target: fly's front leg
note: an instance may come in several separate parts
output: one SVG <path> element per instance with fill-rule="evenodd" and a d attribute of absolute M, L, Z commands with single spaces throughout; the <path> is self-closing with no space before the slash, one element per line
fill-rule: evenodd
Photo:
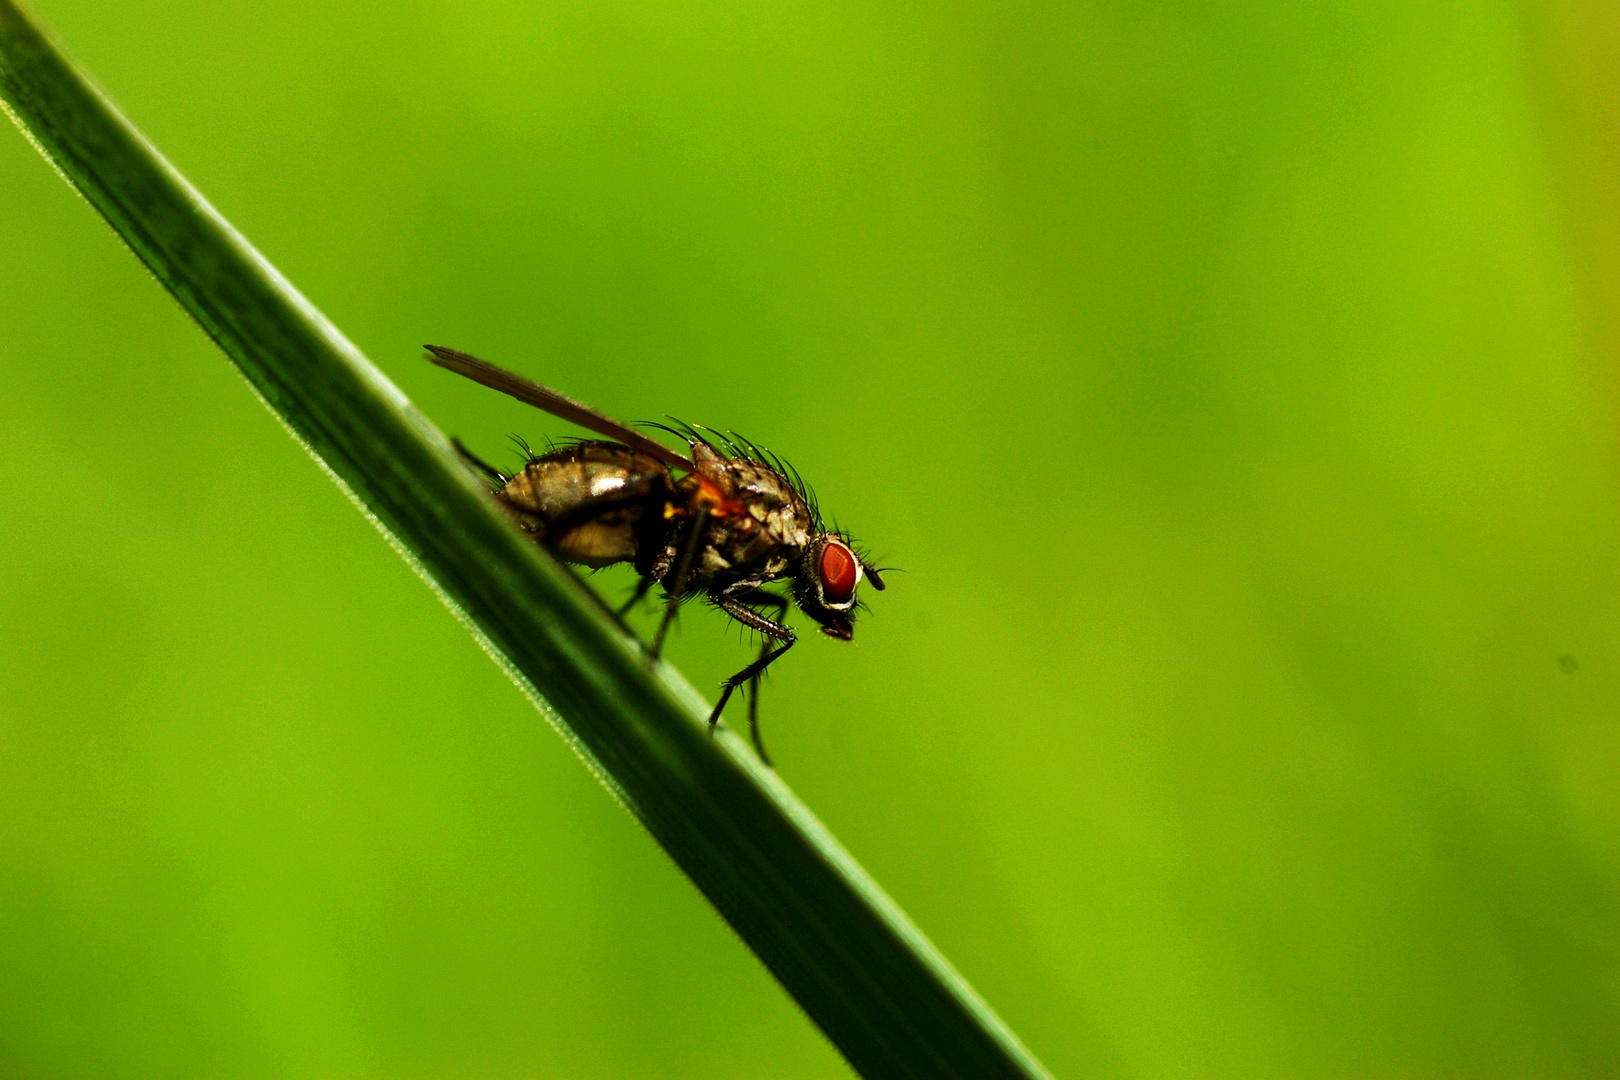
<path fill-rule="evenodd" d="M 763 672 L 762 668 L 749 681 L 746 693 L 748 704 L 748 720 L 751 737 L 761 758 L 767 764 L 771 763 L 763 745 L 758 721 L 759 699 L 762 688 Z M 752 606 L 767 605 L 776 608 L 774 618 L 779 624 L 790 605 L 786 598 L 760 589 L 756 589 L 738 598 L 745 604 Z M 760 658 L 763 662 L 771 649 L 771 638 L 767 637 L 762 641 Z"/>
<path fill-rule="evenodd" d="M 757 711 L 760 678 L 766 668 L 796 643 L 796 635 L 785 625 L 754 610 L 749 604 L 769 604 L 777 607 L 778 619 L 787 609 L 787 600 L 751 586 L 733 587 L 724 592 L 711 595 L 711 600 L 731 617 L 766 636 L 759 658 L 726 681 L 718 702 L 710 716 L 709 725 L 712 732 L 733 692 L 747 682 L 751 689 L 749 716 L 751 738 L 762 760 L 769 766 L 770 761 L 763 745 L 758 726 Z"/>

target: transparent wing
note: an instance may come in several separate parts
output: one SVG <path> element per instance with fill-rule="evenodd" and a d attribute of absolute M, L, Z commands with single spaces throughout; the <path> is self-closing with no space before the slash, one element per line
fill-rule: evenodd
<path fill-rule="evenodd" d="M 673 466 L 690 471 L 695 467 L 690 459 L 641 433 L 553 390 L 463 352 L 439 346 L 427 345 L 430 360 L 435 364 L 593 432 L 623 443 Z"/>

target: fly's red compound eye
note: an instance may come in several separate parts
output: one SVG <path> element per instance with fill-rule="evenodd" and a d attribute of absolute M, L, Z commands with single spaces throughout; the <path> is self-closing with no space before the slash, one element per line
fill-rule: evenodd
<path fill-rule="evenodd" d="M 819 570 L 823 593 L 827 601 L 834 604 L 841 604 L 849 600 L 855 589 L 858 579 L 858 564 L 852 550 L 837 541 L 829 541 L 825 546 L 821 556 Z"/>

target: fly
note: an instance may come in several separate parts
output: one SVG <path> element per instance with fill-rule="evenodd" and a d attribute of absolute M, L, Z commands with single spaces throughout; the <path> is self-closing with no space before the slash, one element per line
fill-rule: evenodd
<path fill-rule="evenodd" d="M 824 526 L 815 499 L 795 469 L 737 434 L 652 424 L 686 442 L 685 456 L 640 432 L 533 381 L 456 350 L 429 345 L 429 359 L 440 366 L 603 436 L 530 454 L 522 469 L 509 476 L 475 457 L 457 442 L 457 450 L 495 484 L 494 497 L 511 519 L 561 561 L 594 568 L 630 562 L 641 579 L 621 616 L 658 584 L 668 598 L 649 652 L 655 659 L 682 601 L 700 594 L 734 620 L 763 635 L 760 657 L 726 680 L 708 722 L 712 732 L 733 692 L 747 685 L 749 732 L 762 760 L 769 763 L 758 729 L 758 695 L 762 673 L 798 641 L 783 620 L 791 602 L 765 586 L 790 579 L 793 602 L 831 638 L 852 641 L 858 588 L 863 579 L 882 591 L 882 575 L 843 535 Z"/>

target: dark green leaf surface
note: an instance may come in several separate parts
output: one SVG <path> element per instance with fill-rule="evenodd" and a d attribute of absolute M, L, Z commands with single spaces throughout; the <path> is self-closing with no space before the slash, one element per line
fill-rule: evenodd
<path fill-rule="evenodd" d="M 71 67 L 9 0 L 0 0 L 0 90 L 20 127 L 102 215 L 244 373 L 257 392 L 466 621 L 601 779 L 643 823 L 862 1074 L 871 1077 L 1007 1077 L 1044 1075 L 1035 1061 L 788 790 L 730 733 L 711 740 L 704 730 L 705 706 L 685 682 L 667 668 L 649 670 L 638 644 L 615 624 L 574 577 L 543 556 L 500 518 L 479 485 L 459 467 L 444 436 L 180 177 Z"/>

